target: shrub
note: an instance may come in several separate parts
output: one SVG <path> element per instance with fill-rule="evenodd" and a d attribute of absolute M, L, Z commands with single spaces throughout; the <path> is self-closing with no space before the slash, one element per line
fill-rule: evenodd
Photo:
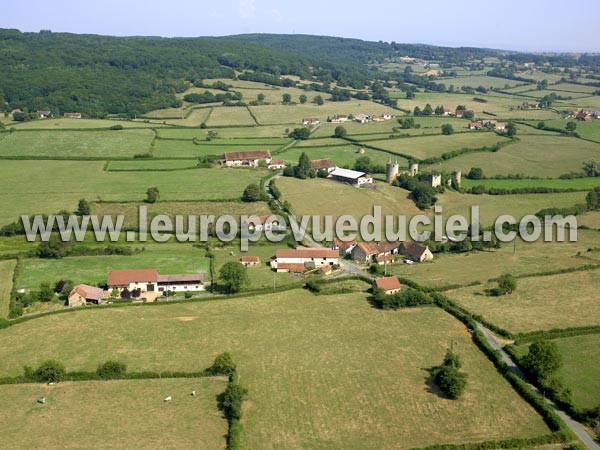
<path fill-rule="evenodd" d="M 123 130 L 123 126 L 119 124 L 117 124 L 112 126 L 108 129 L 116 131 L 121 130 Z"/>
<path fill-rule="evenodd" d="M 125 364 L 117 361 L 110 360 L 98 366 L 96 373 L 101 379 L 105 380 L 118 379 L 122 377 L 126 373 L 127 367 Z"/>
<path fill-rule="evenodd" d="M 226 352 L 218 355 L 215 359 L 212 366 L 210 367 L 209 372 L 215 375 L 230 375 L 234 373 L 236 369 L 236 365 L 230 353 Z"/>
<path fill-rule="evenodd" d="M 63 380 L 66 372 L 64 365 L 58 361 L 54 360 L 47 360 L 40 365 L 34 373 L 34 376 L 37 381 L 44 382 L 59 382 Z"/>

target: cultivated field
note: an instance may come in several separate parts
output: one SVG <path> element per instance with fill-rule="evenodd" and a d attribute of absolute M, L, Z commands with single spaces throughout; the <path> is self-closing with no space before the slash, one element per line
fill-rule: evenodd
<path fill-rule="evenodd" d="M 130 158 L 137 154 L 149 152 L 154 133 L 150 129 L 133 130 L 75 131 L 24 131 L 11 133 L 0 141 L 0 156 L 31 158 L 72 158 L 76 159 L 95 158 Z"/>
<path fill-rule="evenodd" d="M 7 318 L 9 310 L 10 294 L 12 287 L 12 281 L 14 269 L 16 264 L 16 260 L 5 260 L 0 262 L 0 318 Z"/>
<path fill-rule="evenodd" d="M 61 383 L 53 386 L 32 384 L 0 386 L 0 419 L 3 425 L 3 449 L 44 448 L 62 448 L 77 449 L 92 448 L 129 449 L 133 448 L 206 449 L 225 449 L 227 424 L 218 408 L 216 397 L 225 390 L 226 380 L 220 378 L 176 379 Z M 46 397 L 46 405 L 36 404 L 36 398 Z M 163 399 L 169 395 L 173 396 L 173 402 L 164 403 Z M 190 396 L 191 390 L 196 390 L 197 396 Z"/>
<path fill-rule="evenodd" d="M 566 328 L 591 325 L 600 325 L 600 305 L 595 294 L 600 287 L 600 278 L 596 270 L 541 277 L 519 279 L 517 290 L 509 295 L 501 297 L 486 297 L 484 290 L 496 286 L 492 283 L 453 291 L 447 294 L 471 312 L 481 315 L 491 322 L 513 332 L 524 332 L 557 328 Z"/>
<path fill-rule="evenodd" d="M 256 183 L 266 174 L 266 170 L 228 169 L 205 169 L 162 172 L 139 172 L 128 174 L 103 171 L 104 161 L 83 162 L 77 161 L 46 161 L 42 164 L 38 161 L 3 161 L 0 165 L 0 201 L 4 207 L 0 212 L 0 225 L 16 220 L 20 214 L 55 213 L 62 209 L 71 211 L 75 209 L 79 199 L 84 198 L 90 201 L 104 200 L 115 201 L 142 201 L 146 196 L 146 190 L 154 185 L 160 189 L 161 201 L 207 200 L 240 198 L 245 187 L 251 183 Z M 58 178 L 56 174 L 69 174 Z M 23 173 L 29 174 L 24 178 Z"/>
<path fill-rule="evenodd" d="M 109 355 L 128 363 L 131 370 L 173 369 L 192 370 L 208 366 L 216 354 L 229 349 L 238 363 L 241 382 L 249 389 L 250 397 L 245 409 L 242 448 L 342 448 L 347 449 L 420 447 L 437 443 L 461 443 L 503 438 L 536 436 L 548 432 L 541 419 L 511 388 L 473 344 L 465 327 L 437 308 L 383 313 L 370 307 L 364 294 L 314 297 L 304 291 L 291 291 L 273 296 L 146 308 L 85 311 L 39 319 L 1 331 L 4 344 L 0 350 L 3 374 L 19 373 L 23 363 L 32 364 L 51 356 L 62 361 L 71 369 L 93 369 Z M 428 382 L 427 368 L 439 363 L 450 341 L 454 341 L 469 376 L 469 386 L 460 401 L 445 400 Z M 34 345 L 44 339 L 45 346 Z M 84 329 L 86 340 L 80 339 Z"/>

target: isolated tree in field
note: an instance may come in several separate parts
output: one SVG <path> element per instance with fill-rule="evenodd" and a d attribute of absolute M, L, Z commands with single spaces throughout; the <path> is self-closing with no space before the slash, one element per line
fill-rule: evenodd
<path fill-rule="evenodd" d="M 231 261 L 224 264 L 219 271 L 219 279 L 223 282 L 226 292 L 232 294 L 239 292 L 249 281 L 246 267 L 234 261 Z"/>
<path fill-rule="evenodd" d="M 589 160 L 591 161 L 584 162 L 582 166 L 582 168 L 587 177 L 596 177 L 600 176 L 600 165 L 597 161 L 593 160 Z"/>
<path fill-rule="evenodd" d="M 308 99 L 306 95 L 303 94 L 299 96 L 299 100 L 301 104 L 305 104 L 306 103 Z"/>
<path fill-rule="evenodd" d="M 200 125 L 200 129 L 206 129 L 207 127 L 206 123 L 204 122 L 203 121 Z"/>
<path fill-rule="evenodd" d="M 450 135 L 454 133 L 454 130 L 452 125 L 450 124 L 443 124 L 441 128 L 442 134 L 446 135 Z"/>
<path fill-rule="evenodd" d="M 338 138 L 342 138 L 346 136 L 347 134 L 347 130 L 342 126 L 337 126 L 334 131 L 334 137 Z"/>
<path fill-rule="evenodd" d="M 265 100 L 265 95 L 261 93 L 259 95 L 258 93 L 257 100 L 260 102 L 264 102 Z"/>
<path fill-rule="evenodd" d="M 467 110 L 463 113 L 463 117 L 467 119 L 473 119 L 475 115 L 473 110 Z"/>
<path fill-rule="evenodd" d="M 258 184 L 249 184 L 245 189 L 242 196 L 242 201 L 247 202 L 256 202 L 261 200 L 262 196 Z"/>
<path fill-rule="evenodd" d="M 308 140 L 310 137 L 310 129 L 306 128 L 295 128 L 290 134 L 289 132 L 289 137 L 296 140 Z"/>
<path fill-rule="evenodd" d="M 566 124 L 566 130 L 570 132 L 574 132 L 575 131 L 577 127 L 577 123 L 573 121 L 571 121 Z"/>
<path fill-rule="evenodd" d="M 462 364 L 460 358 L 450 350 L 448 350 L 445 356 L 442 364 L 431 369 L 431 373 L 435 382 L 442 391 L 451 399 L 458 399 L 464 392 L 467 385 L 467 375 L 460 371 Z"/>
<path fill-rule="evenodd" d="M 63 380 L 66 373 L 64 365 L 58 361 L 54 360 L 47 360 L 41 364 L 34 373 L 36 379 L 41 382 L 50 382 L 55 383 L 59 382 Z"/>
<path fill-rule="evenodd" d="M 76 214 L 80 216 L 86 216 L 91 214 L 91 203 L 84 199 L 80 199 L 78 204 L 78 208 L 77 209 Z"/>
<path fill-rule="evenodd" d="M 498 287 L 494 291 L 495 294 L 501 295 L 505 295 L 510 294 L 516 290 L 517 285 L 517 281 L 515 277 L 510 274 L 502 274 L 498 279 Z"/>
<path fill-rule="evenodd" d="M 523 359 L 523 365 L 537 380 L 542 381 L 549 379 L 562 365 L 562 357 L 558 347 L 553 341 L 537 341 L 530 345 L 528 354 Z"/>
<path fill-rule="evenodd" d="M 292 98 L 291 94 L 287 93 L 286 93 L 282 95 L 282 100 L 284 104 L 289 104 L 292 102 Z"/>
<path fill-rule="evenodd" d="M 478 180 L 483 179 L 484 175 L 483 174 L 483 170 L 480 168 L 472 167 L 467 175 L 467 178 L 474 180 Z"/>
<path fill-rule="evenodd" d="M 324 104 L 324 100 L 322 96 L 320 95 L 318 95 L 314 97 L 313 102 L 315 104 L 318 106 L 322 106 Z"/>
<path fill-rule="evenodd" d="M 145 200 L 146 203 L 155 203 L 159 200 L 160 196 L 159 188 L 155 187 L 151 187 L 146 192 L 147 196 Z"/>
<path fill-rule="evenodd" d="M 236 365 L 231 354 L 227 352 L 218 355 L 215 359 L 210 369 L 210 372 L 215 375 L 230 375 L 234 373 L 236 369 Z"/>
<path fill-rule="evenodd" d="M 420 116 L 422 115 L 422 111 L 421 111 L 420 107 L 416 106 L 415 107 L 413 111 L 413 115 L 416 116 Z"/>
<path fill-rule="evenodd" d="M 426 116 L 430 116 L 433 114 L 433 110 L 430 104 L 426 104 L 422 112 L 422 115 Z"/>
<path fill-rule="evenodd" d="M 406 91 L 406 99 L 410 100 L 415 98 L 415 93 L 414 91 L 409 89 L 409 90 Z"/>
<path fill-rule="evenodd" d="M 372 163 L 369 157 L 367 156 L 361 156 L 356 159 L 354 166 L 354 170 L 366 173 L 371 173 L 372 171 Z"/>
<path fill-rule="evenodd" d="M 506 130 L 505 132 L 508 137 L 512 137 L 516 135 L 517 133 L 517 129 L 516 125 L 512 122 L 508 122 L 507 127 L 506 125 Z"/>

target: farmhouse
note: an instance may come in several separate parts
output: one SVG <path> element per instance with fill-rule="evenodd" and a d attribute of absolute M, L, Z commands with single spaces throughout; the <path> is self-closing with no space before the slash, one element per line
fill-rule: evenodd
<path fill-rule="evenodd" d="M 228 167 L 236 167 L 240 166 L 253 167 L 258 167 L 260 161 L 265 161 L 269 165 L 272 160 L 271 154 L 269 150 L 255 150 L 257 151 L 235 152 L 228 152 L 224 154 L 224 159 L 221 160 L 222 164 Z"/>
<path fill-rule="evenodd" d="M 311 169 L 316 170 L 325 170 L 329 173 L 333 172 L 336 168 L 336 166 L 332 161 L 331 159 L 327 158 L 326 159 L 312 160 L 311 163 Z"/>
<path fill-rule="evenodd" d="M 271 261 L 271 267 L 278 272 L 302 272 L 307 269 L 318 268 L 325 266 L 331 266 L 339 264 L 339 254 L 336 250 L 324 248 L 315 248 L 299 247 L 296 249 L 281 249 L 277 251 L 274 257 Z"/>
<path fill-rule="evenodd" d="M 352 250 L 357 244 L 356 239 L 348 241 L 344 241 L 340 239 L 335 238 L 332 245 L 332 249 L 338 250 L 341 258 L 343 258 L 350 254 Z"/>
<path fill-rule="evenodd" d="M 347 122 L 349 119 L 347 115 L 334 115 L 331 119 L 331 123 L 340 123 Z"/>
<path fill-rule="evenodd" d="M 455 116 L 458 118 L 463 118 L 466 111 L 467 110 L 461 109 L 456 109 L 455 112 Z"/>
<path fill-rule="evenodd" d="M 540 107 L 540 102 L 524 102 L 517 108 L 522 109 L 539 109 Z"/>
<path fill-rule="evenodd" d="M 63 117 L 67 118 L 80 119 L 82 118 L 82 117 L 81 113 L 77 112 L 72 112 L 74 113 L 65 113 L 64 112 Z"/>
<path fill-rule="evenodd" d="M 47 110 L 38 110 L 37 113 L 38 117 L 41 118 L 48 118 L 52 117 L 51 111 Z"/>
<path fill-rule="evenodd" d="M 397 277 L 385 277 L 374 280 L 373 285 L 373 290 L 381 289 L 388 295 L 393 295 L 401 290 L 401 285 Z"/>
<path fill-rule="evenodd" d="M 317 118 L 303 118 L 302 120 L 302 124 L 306 126 L 314 126 L 320 124 L 320 120 Z"/>
<path fill-rule="evenodd" d="M 364 124 L 372 121 L 372 117 L 368 115 L 364 114 L 359 114 L 354 117 L 354 121 Z"/>
<path fill-rule="evenodd" d="M 85 305 L 89 303 L 94 304 L 99 304 L 104 296 L 104 292 L 103 289 L 97 287 L 81 284 L 73 287 L 71 291 L 68 296 L 68 303 L 69 307 L 73 307 Z"/>
<path fill-rule="evenodd" d="M 268 169 L 275 170 L 283 169 L 286 167 L 285 162 L 284 160 L 271 160 L 271 161 L 268 165 Z"/>
<path fill-rule="evenodd" d="M 260 266 L 261 262 L 260 257 L 256 256 L 242 256 L 242 257 L 238 259 L 238 262 L 247 268 L 255 267 Z"/>
<path fill-rule="evenodd" d="M 254 217 L 254 221 L 252 217 L 250 217 L 244 221 L 242 225 L 250 231 L 281 231 L 285 230 L 285 222 L 283 224 L 276 220 L 275 216 L 271 215 L 266 215 Z"/>
<path fill-rule="evenodd" d="M 432 253 L 427 246 L 422 246 L 412 241 L 408 241 L 402 243 L 400 247 L 400 252 L 403 256 L 412 261 L 421 263 L 424 262 L 432 261 L 434 258 Z"/>
<path fill-rule="evenodd" d="M 205 289 L 204 282 L 204 278 L 202 274 L 173 275 L 159 275 L 157 269 L 144 269 L 142 270 L 114 270 L 109 272 L 107 285 L 109 289 L 115 289 L 120 291 L 127 290 L 131 291 L 139 289 L 142 292 L 159 292 L 172 291 L 176 292 L 189 291 L 199 291 Z"/>
<path fill-rule="evenodd" d="M 346 169 L 337 168 L 330 173 L 329 178 L 333 179 L 336 181 L 347 183 L 359 187 L 368 184 L 372 184 L 374 179 L 366 174 L 367 173 Z"/>
<path fill-rule="evenodd" d="M 592 115 L 582 110 L 575 115 L 575 119 L 587 122 L 592 122 Z"/>
<path fill-rule="evenodd" d="M 583 109 L 582 112 L 597 119 L 600 118 L 600 110 L 592 109 Z"/>
<path fill-rule="evenodd" d="M 351 257 L 353 261 L 363 263 L 373 263 L 381 265 L 387 262 L 393 262 L 394 256 L 398 254 L 399 250 L 399 242 L 393 241 L 383 241 L 379 242 L 362 242 L 352 248 L 351 253 Z"/>
<path fill-rule="evenodd" d="M 468 126 L 469 129 L 472 130 L 479 130 L 483 128 L 483 124 L 480 122 L 470 122 Z"/>

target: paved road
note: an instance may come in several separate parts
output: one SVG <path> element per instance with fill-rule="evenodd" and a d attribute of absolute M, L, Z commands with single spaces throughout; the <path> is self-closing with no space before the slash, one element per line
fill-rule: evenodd
<path fill-rule="evenodd" d="M 514 362 L 508 354 L 504 351 L 502 347 L 488 330 L 479 323 L 477 323 L 478 329 L 482 332 L 486 339 L 493 349 L 499 352 L 503 360 L 513 372 L 521 378 L 525 382 L 540 396 L 544 398 L 557 414 L 581 441 L 591 450 L 600 450 L 600 446 L 594 442 L 594 441 L 580 425 L 572 419 L 554 403 L 545 397 L 539 389 L 529 382 L 529 381 L 525 375 Z"/>

